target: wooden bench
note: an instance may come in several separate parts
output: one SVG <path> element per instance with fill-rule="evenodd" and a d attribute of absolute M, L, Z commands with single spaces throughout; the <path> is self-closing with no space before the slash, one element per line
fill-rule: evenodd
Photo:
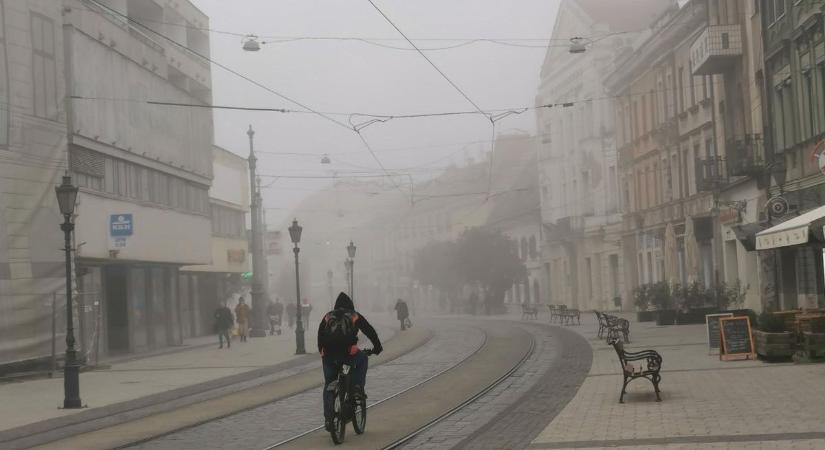
<path fill-rule="evenodd" d="M 538 319 L 538 307 L 534 305 L 526 304 L 522 304 L 522 320 L 527 319 Z"/>
<path fill-rule="evenodd" d="M 661 355 L 654 350 L 645 350 L 637 352 L 631 352 L 625 351 L 623 342 L 617 339 L 613 339 L 608 341 L 614 348 L 618 356 L 623 374 L 623 385 L 620 396 L 620 403 L 623 403 L 623 398 L 626 392 L 627 385 L 632 381 L 643 377 L 652 383 L 655 391 L 657 402 L 661 401 L 659 385 L 661 378 L 660 373 L 663 361 Z M 633 364 L 640 361 L 643 363 L 639 366 Z"/>

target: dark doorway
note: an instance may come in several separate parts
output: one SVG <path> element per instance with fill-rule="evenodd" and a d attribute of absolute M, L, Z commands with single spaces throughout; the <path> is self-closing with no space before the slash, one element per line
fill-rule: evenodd
<path fill-rule="evenodd" d="M 105 289 L 107 338 L 108 354 L 124 353 L 129 351 L 128 305 L 127 298 L 127 272 L 125 268 L 121 267 L 107 267 L 105 270 Z"/>

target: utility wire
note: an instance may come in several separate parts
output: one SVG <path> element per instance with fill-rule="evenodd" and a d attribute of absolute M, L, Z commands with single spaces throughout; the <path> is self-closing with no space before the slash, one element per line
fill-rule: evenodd
<path fill-rule="evenodd" d="M 394 22 L 371 0 L 367 0 L 380 15 L 405 39 L 429 64 L 458 92 L 481 114 L 489 119 L 489 116 L 460 88 L 440 69 L 426 55 L 422 50 L 418 48 Z"/>

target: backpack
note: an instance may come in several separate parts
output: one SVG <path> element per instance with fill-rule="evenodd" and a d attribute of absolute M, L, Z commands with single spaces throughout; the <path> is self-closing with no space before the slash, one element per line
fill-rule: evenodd
<path fill-rule="evenodd" d="M 354 344 L 357 340 L 358 329 L 356 326 L 353 311 L 339 310 L 334 310 L 327 314 L 324 323 L 325 324 L 326 336 L 324 346 L 334 353 L 339 353 L 346 352 L 350 346 Z"/>

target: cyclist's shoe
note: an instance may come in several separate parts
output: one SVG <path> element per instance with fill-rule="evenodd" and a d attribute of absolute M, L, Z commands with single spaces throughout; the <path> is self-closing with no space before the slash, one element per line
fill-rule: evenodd
<path fill-rule="evenodd" d="M 332 419 L 325 419 L 325 430 L 330 432 L 333 431 L 334 426 L 333 421 Z"/>
<path fill-rule="evenodd" d="M 362 399 L 366 400 L 368 397 L 363 388 L 359 385 L 355 385 L 354 388 L 354 394 L 357 400 L 358 399 Z"/>

